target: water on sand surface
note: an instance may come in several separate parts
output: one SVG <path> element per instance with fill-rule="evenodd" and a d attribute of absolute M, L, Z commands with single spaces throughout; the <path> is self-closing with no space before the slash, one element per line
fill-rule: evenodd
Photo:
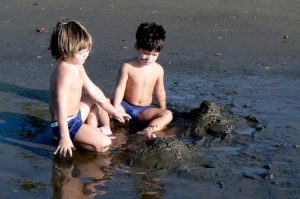
<path fill-rule="evenodd" d="M 163 168 L 151 169 L 140 167 L 132 167 L 123 158 L 122 154 L 128 143 L 134 142 L 135 137 L 127 133 L 131 130 L 125 125 L 116 125 L 115 130 L 116 138 L 110 152 L 106 154 L 100 154 L 77 150 L 73 158 L 61 159 L 53 158 L 52 153 L 55 147 L 48 139 L 51 135 L 48 129 L 47 115 L 46 111 L 41 112 L 37 110 L 46 110 L 46 104 L 43 100 L 37 99 L 32 101 L 32 105 L 28 105 L 28 97 L 14 94 L 17 100 L 10 102 L 20 112 L 17 116 L 7 112 L 1 118 L 1 148 L 6 146 L 12 149 L 9 158 L 6 153 L 0 156 L 8 164 L 21 154 L 22 158 L 17 160 L 25 166 L 20 169 L 15 167 L 7 168 L 4 180 L 0 181 L 2 189 L 11 190 L 11 195 L 5 195 L 5 198 L 14 198 L 21 195 L 38 196 L 61 198 L 61 194 L 67 194 L 73 198 L 97 198 L 101 196 L 105 198 L 172 198 L 197 198 L 198 194 L 204 194 L 213 193 L 212 197 L 231 196 L 235 194 L 243 194 L 250 197 L 255 195 L 261 197 L 285 196 L 296 197 L 299 192 L 300 184 L 297 180 L 300 176 L 299 147 L 300 139 L 297 133 L 300 128 L 298 121 L 300 115 L 299 100 L 299 81 L 276 78 L 266 79 L 253 76 L 219 77 L 207 77 L 176 75 L 168 77 L 166 83 L 169 105 L 172 110 L 179 113 L 187 111 L 197 107 L 204 100 L 213 100 L 230 110 L 238 116 L 254 115 L 266 128 L 253 134 L 253 128 L 237 128 L 229 140 L 211 137 L 200 140 L 187 140 L 187 144 L 195 141 L 198 152 L 194 159 L 185 161 L 171 168 Z M 1 98 L 5 98 L 13 93 L 2 90 Z"/>

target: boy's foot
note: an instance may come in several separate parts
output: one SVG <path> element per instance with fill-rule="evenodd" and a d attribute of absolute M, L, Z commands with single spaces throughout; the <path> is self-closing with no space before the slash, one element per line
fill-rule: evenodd
<path fill-rule="evenodd" d="M 112 135 L 112 134 L 111 130 L 106 127 L 102 126 L 104 127 L 99 127 L 100 132 L 103 134 L 107 136 Z"/>
<path fill-rule="evenodd" d="M 138 135 L 146 136 L 147 138 L 152 139 L 156 138 L 157 137 L 156 134 L 152 133 L 154 132 L 152 127 L 148 127 L 142 130 L 137 132 Z"/>

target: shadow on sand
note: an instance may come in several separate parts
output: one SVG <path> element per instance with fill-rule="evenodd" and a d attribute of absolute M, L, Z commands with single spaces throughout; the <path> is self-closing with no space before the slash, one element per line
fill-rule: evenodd
<path fill-rule="evenodd" d="M 39 108 L 39 104 L 26 100 L 26 102 L 20 100 L 19 105 L 17 105 L 21 107 L 23 113 L 4 112 L 0 112 L 0 142 L 3 143 L 13 145 L 27 150 L 42 156 L 52 158 L 52 148 L 49 153 L 49 149 L 54 147 L 48 145 L 53 145 L 52 135 L 49 128 L 50 122 L 40 118 L 45 118 L 45 112 L 45 108 Z M 49 92 L 45 90 L 38 90 L 26 88 L 12 84 L 8 83 L 0 82 L 0 92 L 9 93 L 13 93 L 19 96 L 34 100 L 36 100 L 44 103 L 48 103 L 49 99 Z"/>
<path fill-rule="evenodd" d="M 13 93 L 20 96 L 35 100 L 38 100 L 45 103 L 49 103 L 49 91 L 47 90 L 39 90 L 27 88 L 16 85 L 9 83 L 4 82 L 0 82 L 0 92 Z"/>

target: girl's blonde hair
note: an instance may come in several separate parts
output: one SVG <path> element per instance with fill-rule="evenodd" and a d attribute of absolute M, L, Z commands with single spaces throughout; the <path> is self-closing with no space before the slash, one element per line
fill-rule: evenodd
<path fill-rule="evenodd" d="M 68 20 L 62 20 L 57 22 L 56 26 L 52 34 L 49 49 L 50 50 L 52 55 L 56 60 L 63 59 L 68 57 L 72 57 L 79 51 L 85 49 L 87 49 L 91 50 L 92 46 L 92 37 L 90 34 L 81 23 L 75 20 L 70 20 L 66 19 Z"/>

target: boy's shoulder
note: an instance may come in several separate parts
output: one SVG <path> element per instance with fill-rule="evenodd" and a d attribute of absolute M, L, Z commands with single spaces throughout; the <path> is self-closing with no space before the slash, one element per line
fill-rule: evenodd
<path fill-rule="evenodd" d="M 132 58 L 124 60 L 123 65 L 124 66 L 125 65 L 134 66 L 138 63 L 137 62 L 136 58 Z"/>
<path fill-rule="evenodd" d="M 130 58 L 132 59 L 128 59 L 123 62 L 122 66 L 125 67 L 139 67 L 141 66 L 137 59 L 138 58 Z M 163 66 L 157 62 L 155 62 L 151 64 L 151 66 L 157 68 L 157 69 L 159 68 L 163 70 Z"/>
<path fill-rule="evenodd" d="M 131 70 L 138 66 L 138 64 L 134 58 L 130 59 L 123 60 L 125 61 L 123 62 L 121 68 L 123 70 L 127 70 L 125 71 Z"/>

